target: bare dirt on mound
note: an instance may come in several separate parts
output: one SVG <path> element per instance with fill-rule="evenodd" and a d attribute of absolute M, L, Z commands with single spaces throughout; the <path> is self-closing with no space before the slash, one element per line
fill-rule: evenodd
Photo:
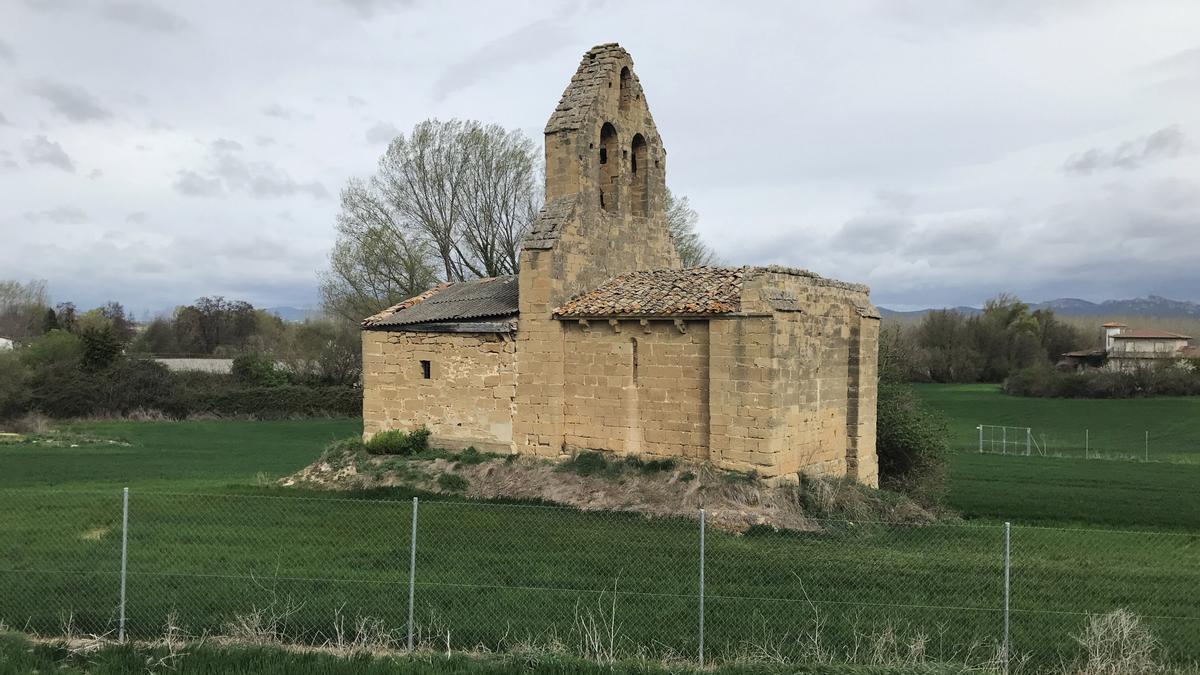
<path fill-rule="evenodd" d="M 655 467 L 619 458 L 593 460 L 585 465 L 574 460 L 561 463 L 529 457 L 466 456 L 466 461 L 453 455 L 435 458 L 376 456 L 353 451 L 328 454 L 299 472 L 280 481 L 282 485 L 337 490 L 352 490 L 399 486 L 481 500 L 504 499 L 538 500 L 589 511 L 615 511 L 641 513 L 649 517 L 693 517 L 704 507 L 706 523 L 727 531 L 742 532 L 757 525 L 783 530 L 812 531 L 825 529 L 821 521 L 871 521 L 915 525 L 935 521 L 935 516 L 905 497 L 864 487 L 849 481 L 804 478 L 797 484 L 770 486 L 754 477 L 717 470 L 705 464 L 676 463 Z"/>

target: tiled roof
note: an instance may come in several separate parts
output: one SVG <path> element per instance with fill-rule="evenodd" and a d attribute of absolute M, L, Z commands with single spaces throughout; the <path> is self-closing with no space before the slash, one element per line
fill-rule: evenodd
<path fill-rule="evenodd" d="M 633 272 L 613 278 L 593 290 L 580 295 L 555 310 L 554 315 L 563 318 L 583 317 L 644 316 L 685 316 L 725 314 L 739 311 L 741 290 L 746 268 L 700 267 L 680 270 L 668 269 Z"/>
<path fill-rule="evenodd" d="M 1126 330 L 1112 336 L 1115 339 L 1166 339 L 1171 340 L 1182 339 L 1186 340 L 1191 339 L 1190 336 L 1165 331 L 1147 330 Z"/>
<path fill-rule="evenodd" d="M 1123 328 L 1128 326 L 1122 323 L 1116 322 L 1109 322 L 1102 324 L 1101 328 Z"/>
<path fill-rule="evenodd" d="M 546 202 L 531 225 L 524 238 L 522 245 L 523 249 L 551 249 L 561 233 L 563 225 L 573 217 L 578 195 L 573 194 L 554 199 Z"/>
<path fill-rule="evenodd" d="M 515 316 L 518 311 L 518 284 L 516 275 L 511 275 L 451 283 L 442 283 L 432 289 L 389 308 L 363 321 L 363 326 L 370 328 L 401 328 L 421 324 L 452 322 L 486 317 L 497 318 Z"/>

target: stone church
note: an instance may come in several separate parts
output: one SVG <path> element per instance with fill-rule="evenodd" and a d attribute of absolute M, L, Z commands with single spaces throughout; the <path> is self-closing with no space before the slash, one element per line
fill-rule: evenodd
<path fill-rule="evenodd" d="M 783 267 L 682 267 L 665 222 L 666 153 L 629 54 L 615 43 L 589 49 L 545 127 L 546 202 L 523 241 L 518 275 L 441 284 L 363 321 L 364 434 L 427 426 L 436 445 L 558 458 L 586 449 L 653 458 L 676 457 L 783 481 L 801 472 L 850 477 L 872 486 L 878 482 L 875 434 L 879 316 L 864 286 L 832 280 L 803 270 Z"/>

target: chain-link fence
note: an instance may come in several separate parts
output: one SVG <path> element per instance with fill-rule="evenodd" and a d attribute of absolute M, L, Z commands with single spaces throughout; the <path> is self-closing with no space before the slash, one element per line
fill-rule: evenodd
<path fill-rule="evenodd" d="M 872 662 L 930 660 L 999 665 L 1007 654 L 1024 664 L 1061 664 L 1077 657 L 1088 618 L 1123 608 L 1138 616 L 1159 641 L 1162 658 L 1183 663 L 1200 660 L 1200 535 L 937 522 L 905 525 L 843 520 L 814 520 L 810 532 L 726 531 L 699 512 L 687 518 L 493 503 L 133 492 L 125 510 L 121 493 L 7 492 L 0 496 L 5 513 L 0 529 L 0 620 L 12 628 L 42 634 L 98 634 L 139 640 L 174 635 L 218 635 L 246 641 L 405 647 L 411 644 L 454 650 L 554 649 L 602 659 L 625 656 L 712 661 L 759 659 L 775 661 Z"/>

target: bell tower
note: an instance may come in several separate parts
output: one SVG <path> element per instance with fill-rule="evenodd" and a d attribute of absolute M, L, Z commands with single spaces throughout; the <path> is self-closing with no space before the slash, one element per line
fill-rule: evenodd
<path fill-rule="evenodd" d="M 615 216 L 654 219 L 662 216 L 665 208 L 665 150 L 650 112 L 630 55 L 616 43 L 595 46 L 586 53 L 545 127 L 546 197 L 548 202 L 558 197 L 580 194 L 582 205 Z"/>
<path fill-rule="evenodd" d="M 553 310 L 575 295 L 592 289 L 615 276 L 633 271 L 682 267 L 665 220 L 665 151 L 629 54 L 616 43 L 599 45 L 587 51 L 545 127 L 546 202 L 526 234 L 520 255 L 516 395 L 523 404 L 515 411 L 513 433 L 514 451 L 556 456 L 563 452 L 564 329 Z"/>

